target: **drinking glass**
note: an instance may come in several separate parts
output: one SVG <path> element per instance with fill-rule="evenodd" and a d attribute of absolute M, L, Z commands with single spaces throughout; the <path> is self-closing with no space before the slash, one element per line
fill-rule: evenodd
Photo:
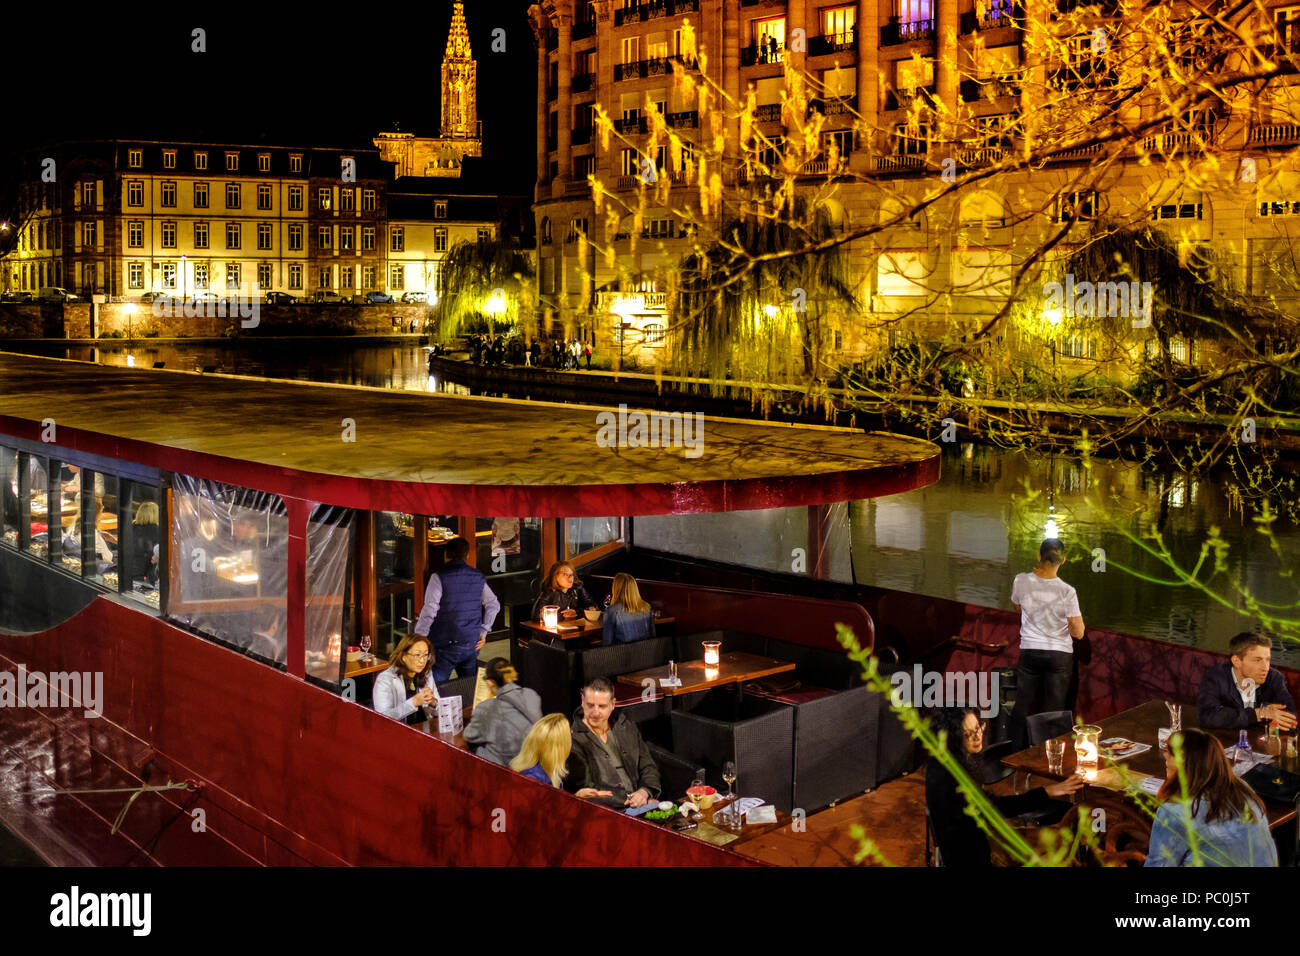
<path fill-rule="evenodd" d="M 1049 739 L 1044 743 L 1049 773 L 1062 773 L 1062 768 L 1065 743 L 1064 739 Z"/>
<path fill-rule="evenodd" d="M 729 760 L 723 764 L 723 778 L 728 786 L 727 798 L 729 802 L 726 814 L 727 825 L 735 827 L 740 823 L 739 816 L 736 812 L 733 785 L 737 779 L 737 768 L 735 762 Z"/>
<path fill-rule="evenodd" d="M 368 634 L 361 637 L 360 646 L 363 652 L 363 659 L 368 664 L 371 660 L 370 649 L 372 645 L 371 637 Z"/>

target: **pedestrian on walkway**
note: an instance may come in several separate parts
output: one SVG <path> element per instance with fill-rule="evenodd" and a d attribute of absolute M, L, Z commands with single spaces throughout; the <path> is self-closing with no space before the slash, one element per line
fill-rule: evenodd
<path fill-rule="evenodd" d="M 586 368 L 589 372 L 591 369 L 591 363 L 593 351 L 589 342 L 584 347 L 583 352 L 586 362 Z"/>

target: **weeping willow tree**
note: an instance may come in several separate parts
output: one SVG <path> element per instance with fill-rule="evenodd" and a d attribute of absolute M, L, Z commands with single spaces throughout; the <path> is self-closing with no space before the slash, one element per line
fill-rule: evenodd
<path fill-rule="evenodd" d="M 440 338 L 445 341 L 464 333 L 484 328 L 492 334 L 500 327 L 516 327 L 520 321 L 521 311 L 530 300 L 534 271 L 528 255 L 509 239 L 494 238 L 460 242 L 450 248 L 443 265 L 442 294 L 434 312 L 434 321 Z"/>
<path fill-rule="evenodd" d="M 850 314 L 857 306 L 845 259 L 839 248 L 814 248 L 836 233 L 831 211 L 823 207 L 808 214 L 804 197 L 794 198 L 795 217 L 783 220 L 751 214 L 732 220 L 717 241 L 704 251 L 690 256 L 681 264 L 678 302 L 686 316 L 681 332 L 681 347 L 675 355 L 680 374 L 710 377 L 715 394 L 726 387 L 717 371 L 737 379 L 773 382 L 802 380 L 816 385 L 824 367 L 825 323 L 831 313 Z M 804 256 L 784 256 L 786 249 L 811 247 Z"/>

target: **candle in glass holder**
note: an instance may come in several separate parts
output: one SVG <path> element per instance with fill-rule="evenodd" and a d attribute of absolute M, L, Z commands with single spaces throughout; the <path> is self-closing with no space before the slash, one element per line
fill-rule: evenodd
<path fill-rule="evenodd" d="M 708 667 L 717 667 L 720 662 L 720 642 L 712 641 L 707 641 L 702 644 L 704 651 L 704 664 Z"/>
<path fill-rule="evenodd" d="M 542 607 L 542 621 L 544 626 L 548 628 L 553 628 L 557 626 L 559 610 L 558 606 L 550 605 Z"/>
<path fill-rule="evenodd" d="M 1099 760 L 1098 739 L 1102 729 L 1094 725 L 1078 725 L 1073 728 L 1076 760 L 1076 770 L 1088 780 L 1094 779 L 1098 770 Z"/>

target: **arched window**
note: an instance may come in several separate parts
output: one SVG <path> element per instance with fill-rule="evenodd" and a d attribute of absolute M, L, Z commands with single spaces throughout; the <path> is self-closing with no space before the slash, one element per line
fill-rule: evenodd
<path fill-rule="evenodd" d="M 540 231 L 540 236 L 542 244 L 548 245 L 552 243 L 552 227 L 550 218 L 545 216 L 541 222 Z"/>

